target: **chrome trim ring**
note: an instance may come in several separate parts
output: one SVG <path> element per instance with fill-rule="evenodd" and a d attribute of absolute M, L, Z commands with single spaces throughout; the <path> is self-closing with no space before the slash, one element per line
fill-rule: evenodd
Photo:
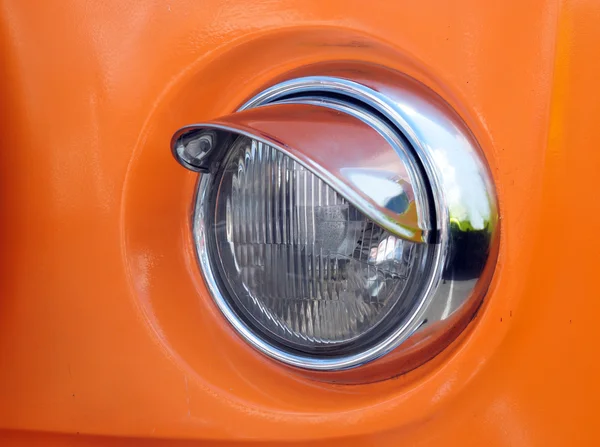
<path fill-rule="evenodd" d="M 211 175 L 205 174 L 201 177 L 196 204 L 196 213 L 194 221 L 194 232 L 197 250 L 205 279 L 216 304 L 233 327 L 255 348 L 267 355 L 281 362 L 299 368 L 318 371 L 326 371 L 345 370 L 363 365 L 387 354 L 414 333 L 423 323 L 423 319 L 419 318 L 427 299 L 434 291 L 434 285 L 440 281 L 446 251 L 443 243 L 429 244 L 433 250 L 428 260 L 424 259 L 432 268 L 427 270 L 420 291 L 420 296 L 410 316 L 384 340 L 368 349 L 356 354 L 324 358 L 310 356 L 298 355 L 277 347 L 259 336 L 241 320 L 222 293 L 211 260 L 207 232 L 209 219 L 208 214 L 212 212 L 213 204 L 209 197 L 212 180 Z M 234 128 L 224 129 L 221 124 L 198 124 L 185 129 L 231 130 L 237 134 L 247 136 L 274 147 L 303 164 L 303 159 L 298 158 L 285 147 L 269 139 Z M 326 107 L 361 117 L 364 113 L 358 109 L 351 110 L 349 106 L 325 100 L 319 102 L 319 107 Z M 312 100 L 302 99 L 293 103 L 300 104 L 315 104 Z M 384 124 L 370 121 L 368 124 L 378 128 Z M 380 127 L 379 132 L 385 132 Z M 389 137 L 394 141 L 393 136 Z"/>

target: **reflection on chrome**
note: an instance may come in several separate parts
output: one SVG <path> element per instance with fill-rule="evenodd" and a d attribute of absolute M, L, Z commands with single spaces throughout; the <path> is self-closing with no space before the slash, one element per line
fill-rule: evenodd
<path fill-rule="evenodd" d="M 341 168 L 341 173 L 348 178 L 350 182 L 354 187 L 373 200 L 379 206 L 397 214 L 404 214 L 408 212 L 412 201 L 408 194 L 411 189 L 404 187 L 405 182 L 402 179 L 395 177 L 395 174 L 388 171 L 368 170 L 360 168 Z"/>

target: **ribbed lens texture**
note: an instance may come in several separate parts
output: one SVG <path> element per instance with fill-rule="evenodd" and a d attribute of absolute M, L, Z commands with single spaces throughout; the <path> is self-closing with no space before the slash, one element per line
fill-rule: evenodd
<path fill-rule="evenodd" d="M 294 160 L 273 148 L 245 137 L 240 137 L 227 157 L 218 186 L 214 229 L 221 273 L 235 307 L 251 321 L 284 343 L 299 349 L 337 346 L 350 343 L 376 326 L 390 313 L 406 312 L 412 302 L 404 293 L 414 266 L 420 257 L 420 245 L 396 238 L 368 219 L 319 178 Z"/>

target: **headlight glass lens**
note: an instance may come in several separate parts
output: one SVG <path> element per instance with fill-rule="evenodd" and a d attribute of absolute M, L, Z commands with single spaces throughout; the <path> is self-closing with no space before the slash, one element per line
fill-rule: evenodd
<path fill-rule="evenodd" d="M 428 246 L 403 240 L 392 235 L 366 217 L 332 188 L 300 163 L 272 147 L 242 135 L 234 143 L 214 179 L 210 203 L 214 205 L 213 219 L 207 237 L 223 294 L 228 304 L 241 319 L 270 342 L 290 350 L 308 354 L 346 354 L 374 343 L 396 328 L 417 304 L 419 280 L 426 267 Z"/>

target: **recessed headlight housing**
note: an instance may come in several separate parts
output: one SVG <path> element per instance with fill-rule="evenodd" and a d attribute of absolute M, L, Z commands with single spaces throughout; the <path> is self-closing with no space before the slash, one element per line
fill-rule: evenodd
<path fill-rule="evenodd" d="M 380 68 L 371 68 L 370 72 L 359 76 L 353 71 L 317 76 L 304 76 L 283 81 L 258 94 L 235 113 L 209 122 L 181 128 L 172 139 L 172 152 L 184 167 L 202 173 L 199 182 L 193 228 L 200 266 L 209 289 L 219 308 L 238 333 L 255 348 L 278 361 L 305 370 L 331 373 L 337 380 L 360 381 L 362 374 L 376 379 L 401 373 L 434 356 L 466 326 L 482 300 L 493 270 L 497 240 L 497 210 L 494 190 L 481 150 L 461 119 L 440 97 L 411 78 Z M 383 368 L 376 366 L 387 358 L 389 365 Z"/>

